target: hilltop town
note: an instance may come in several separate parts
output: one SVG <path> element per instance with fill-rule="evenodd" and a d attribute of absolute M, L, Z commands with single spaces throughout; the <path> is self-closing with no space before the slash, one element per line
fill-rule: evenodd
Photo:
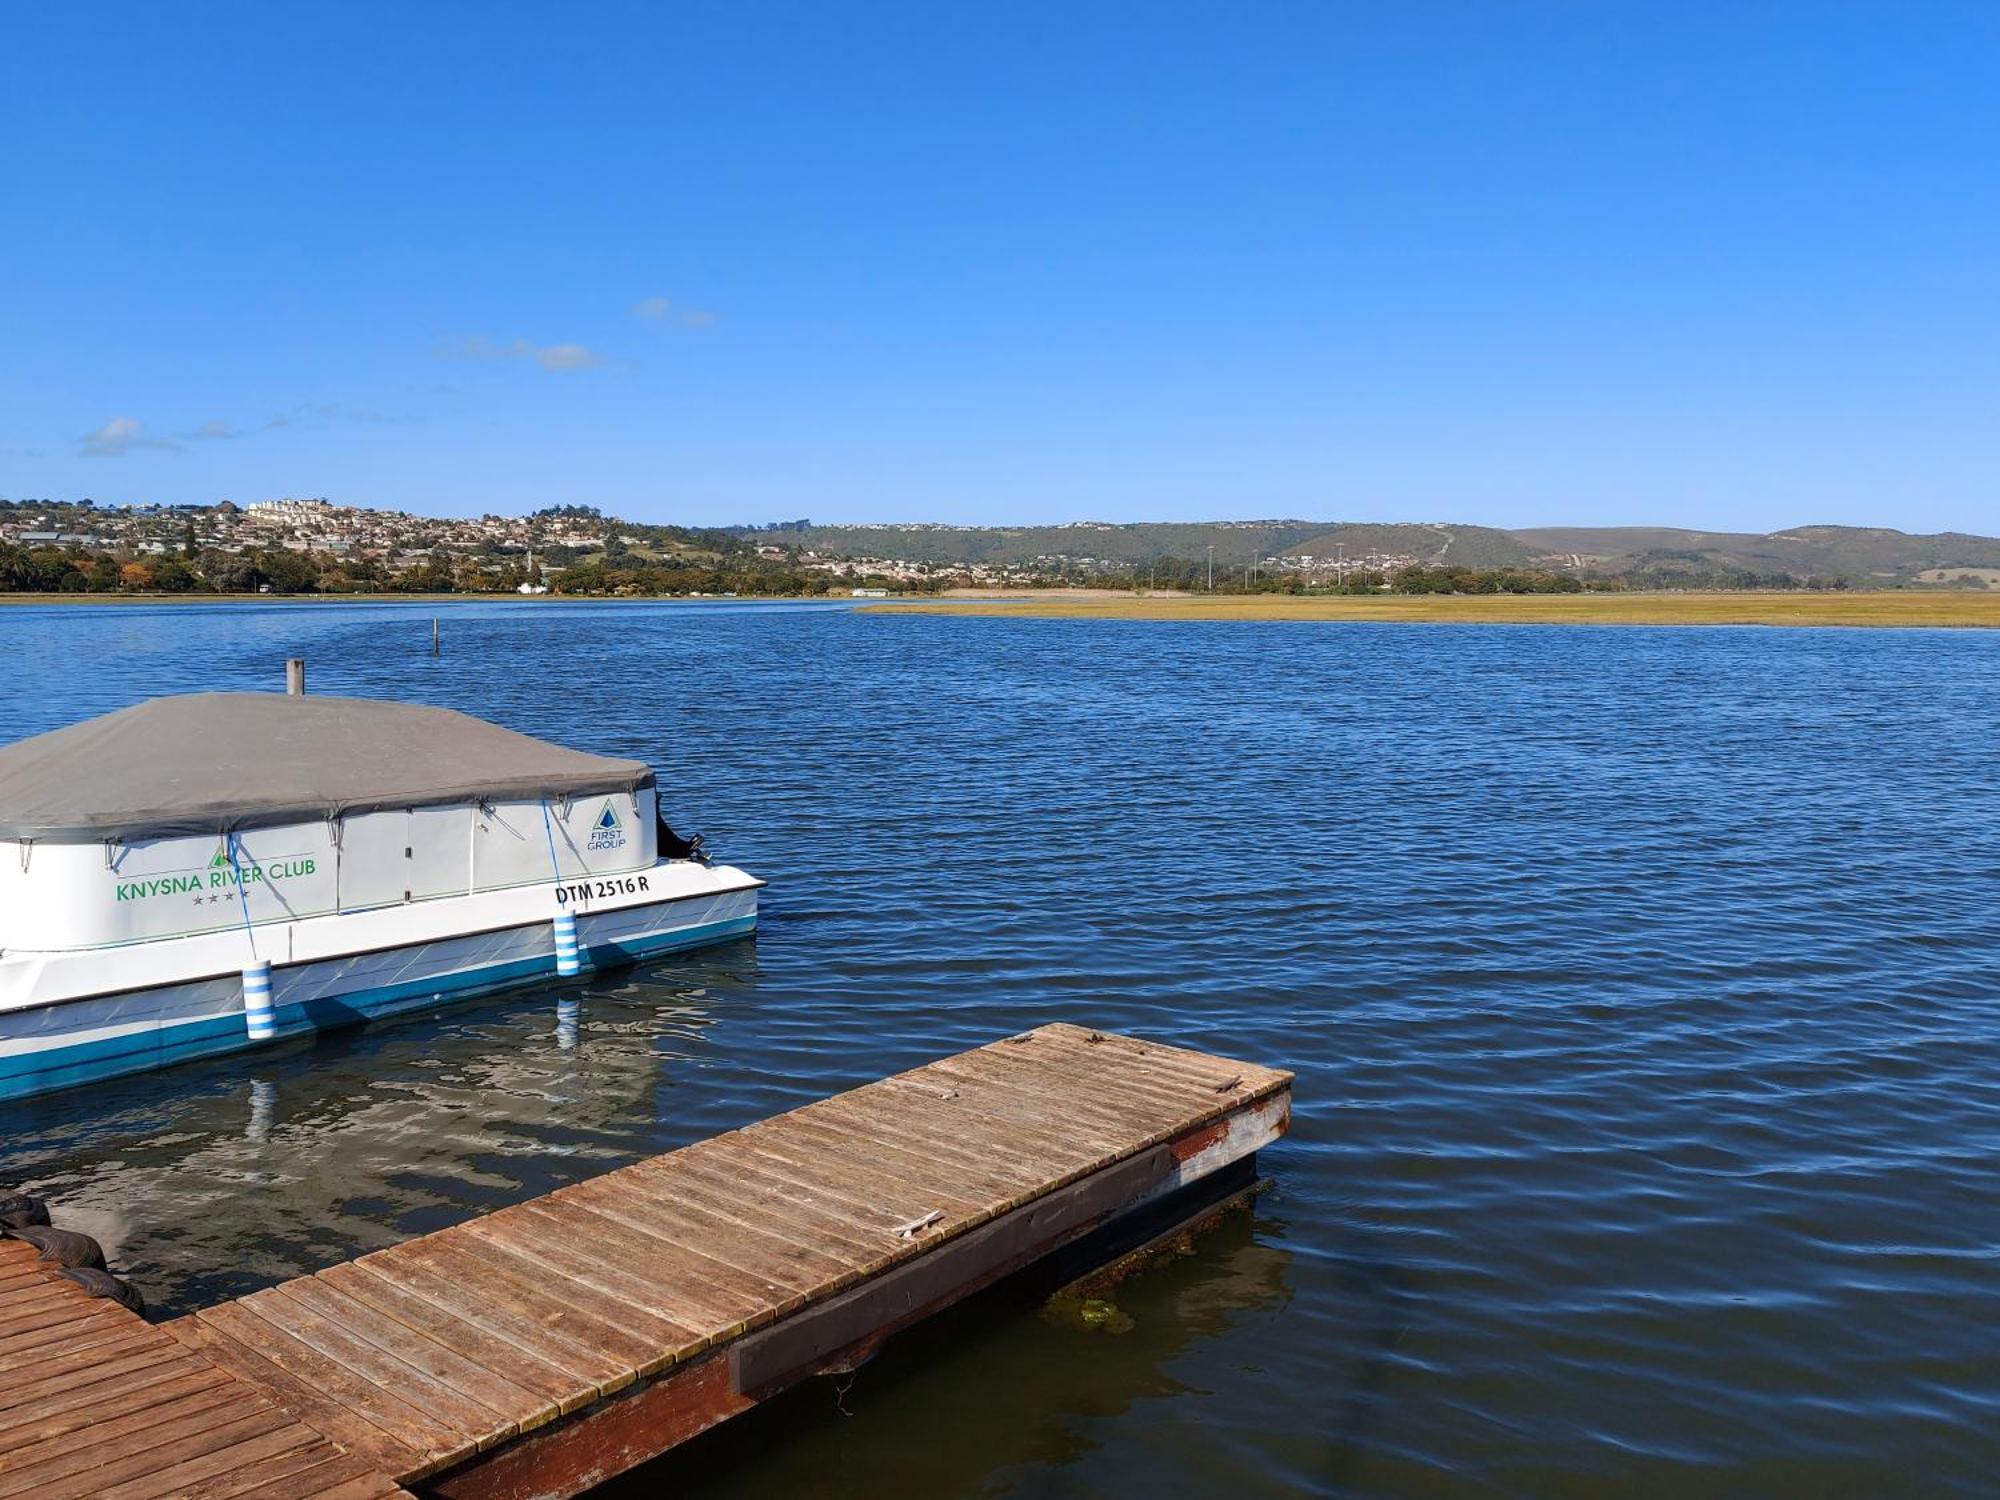
<path fill-rule="evenodd" d="M 899 560 L 831 556 L 793 542 L 758 542 L 730 532 L 626 522 L 583 506 L 556 506 L 522 517 L 443 518 L 288 497 L 250 504 L 101 506 L 85 502 L 0 501 L 0 586 L 19 591 L 220 591 L 363 593 L 376 591 L 568 593 L 822 593 L 844 588 L 928 590 L 934 574 L 966 572 Z M 1009 582 L 1021 569 L 973 569 L 981 580 Z"/>

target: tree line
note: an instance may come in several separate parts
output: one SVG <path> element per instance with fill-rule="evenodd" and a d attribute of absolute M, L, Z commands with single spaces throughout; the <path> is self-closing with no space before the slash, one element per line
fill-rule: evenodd
<path fill-rule="evenodd" d="M 0 591 L 19 593 L 510 593 L 537 582 L 553 593 L 584 596 L 735 595 L 810 598 L 869 586 L 922 594 L 984 582 L 965 570 L 935 566 L 917 578 L 892 578 L 851 565 L 832 571 L 800 567 L 794 554 L 768 559 L 736 539 L 669 528 L 642 528 L 663 534 L 647 542 L 714 541 L 714 550 L 657 554 L 636 552 L 614 535 L 601 550 L 578 555 L 552 548 L 531 576 L 524 559 L 438 552 L 399 572 L 368 558 L 274 548 L 236 552 L 197 548 L 191 535 L 177 555 L 92 552 L 81 548 L 0 543 Z M 1545 594 L 1637 590 L 1846 589 L 1848 579 L 1662 565 L 1629 574 L 1599 575 L 1513 567 L 1410 566 L 1393 571 L 1352 569 L 1338 580 L 1311 580 L 1299 573 L 1252 567 L 1216 568 L 1212 585 L 1206 561 L 1165 558 L 1127 568 L 1056 559 L 1011 586 L 1034 588 L 1081 587 L 1242 594 Z"/>
<path fill-rule="evenodd" d="M 523 584 L 538 583 L 559 594 L 642 596 L 696 593 L 812 597 L 869 585 L 922 593 L 930 587 L 848 569 L 833 572 L 809 571 L 733 548 L 735 555 L 649 558 L 618 548 L 530 574 L 524 562 L 439 553 L 396 572 L 371 559 L 281 548 L 234 551 L 186 548 L 179 554 L 122 555 L 85 549 L 0 543 L 0 593 L 261 593 L 286 594 L 445 593 L 515 593 Z"/>

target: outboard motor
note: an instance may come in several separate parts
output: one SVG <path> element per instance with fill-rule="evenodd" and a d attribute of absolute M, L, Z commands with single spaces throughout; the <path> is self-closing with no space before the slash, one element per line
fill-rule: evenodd
<path fill-rule="evenodd" d="M 699 832 L 685 839 L 677 835 L 663 818 L 657 818 L 657 844 L 660 857 L 671 859 L 689 859 L 706 866 L 711 863 L 711 857 L 706 849 L 704 837 Z"/>

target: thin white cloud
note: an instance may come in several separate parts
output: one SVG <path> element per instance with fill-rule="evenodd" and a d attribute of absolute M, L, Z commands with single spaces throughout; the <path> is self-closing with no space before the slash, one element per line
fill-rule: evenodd
<path fill-rule="evenodd" d="M 582 345 L 572 343 L 540 347 L 517 345 L 517 351 L 531 357 L 546 370 L 563 371 L 594 367 L 604 362 L 601 357 Z"/>
<path fill-rule="evenodd" d="M 289 409 L 275 414 L 258 423 L 242 429 L 226 419 L 212 419 L 193 429 L 172 435 L 176 440 L 191 442 L 234 441 L 293 426 L 319 427 L 338 422 L 374 424 L 399 424 L 410 419 L 400 419 L 371 409 L 354 407 L 330 402 L 301 402 Z"/>
<path fill-rule="evenodd" d="M 79 438 L 79 452 L 81 456 L 108 457 L 121 457 L 136 449 L 176 449 L 180 444 L 168 439 L 151 437 L 146 434 L 142 423 L 136 419 L 124 416 L 111 418 L 99 428 Z"/>
<path fill-rule="evenodd" d="M 488 360 L 529 359 L 547 371 L 562 372 L 598 367 L 606 363 L 603 357 L 581 344 L 569 343 L 538 345 L 524 338 L 504 347 L 482 338 L 475 338 L 465 342 L 457 352 L 464 358 Z"/>
<path fill-rule="evenodd" d="M 633 316 L 644 321 L 659 323 L 670 322 L 678 326 L 693 328 L 708 327 L 716 321 L 714 312 L 695 308 L 678 308 L 665 297 L 649 297 L 634 304 L 631 310 Z"/>

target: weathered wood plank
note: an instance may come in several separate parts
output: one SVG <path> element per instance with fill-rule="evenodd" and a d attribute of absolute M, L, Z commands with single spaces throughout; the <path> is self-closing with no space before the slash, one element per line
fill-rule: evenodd
<path fill-rule="evenodd" d="M 308 1490 L 293 1489 L 287 1482 L 246 1492 L 241 1500 L 379 1500 L 391 1496 L 405 1496 L 407 1492 L 392 1484 L 385 1485 L 379 1477 L 370 1475 Z"/>
<path fill-rule="evenodd" d="M 814 1195 L 793 1191 L 780 1196 L 767 1178 L 762 1187 L 745 1181 L 740 1156 L 726 1162 L 722 1154 L 689 1149 L 672 1155 L 670 1170 L 645 1172 L 632 1169 L 619 1177 L 620 1190 L 669 1209 L 685 1202 L 718 1217 L 732 1219 L 739 1210 L 747 1214 L 744 1227 L 759 1230 L 787 1244 L 812 1243 L 828 1238 L 827 1254 L 845 1265 L 854 1254 L 867 1254 L 879 1238 L 879 1232 L 856 1223 L 850 1213 L 827 1213 L 827 1206 Z M 824 1225 L 802 1242 L 801 1227 L 808 1220 Z"/>
<path fill-rule="evenodd" d="M 684 1154 L 666 1189 L 708 1211 L 769 1228 L 779 1226 L 795 1238 L 840 1244 L 868 1265 L 893 1244 L 894 1221 L 884 1214 L 872 1225 L 818 1195 L 786 1187 L 770 1177 L 738 1165 L 726 1171 L 705 1157 L 695 1158 Z"/>
<path fill-rule="evenodd" d="M 509 1409 L 517 1414 L 523 1430 L 595 1396 L 596 1384 L 547 1361 L 540 1353 L 524 1347 L 520 1341 L 496 1336 L 481 1320 L 446 1313 L 434 1303 L 351 1263 L 321 1271 L 317 1279 L 429 1340 L 455 1350 L 487 1371 L 496 1372 L 529 1399 L 512 1398 Z"/>
<path fill-rule="evenodd" d="M 98 1383 L 72 1388 L 26 1407 L 11 1409 L 0 1423 L 0 1450 L 11 1459 L 19 1450 L 44 1439 L 84 1430 L 102 1419 L 108 1412 L 137 1411 L 148 1405 L 163 1404 L 197 1392 L 228 1384 L 228 1377 L 219 1370 L 194 1361 L 180 1373 L 162 1380 L 121 1381 L 109 1389 Z"/>
<path fill-rule="evenodd" d="M 1004 1049 L 982 1049 L 937 1063 L 936 1076 L 960 1089 L 972 1083 L 1011 1090 L 1027 1107 L 1046 1112 L 1058 1097 L 1064 1110 L 1097 1122 L 1115 1136 L 1178 1127 L 1190 1116 L 1190 1094 L 1184 1087 L 1168 1097 L 1127 1085 L 1123 1081 L 1054 1074 L 1044 1061 Z"/>
<path fill-rule="evenodd" d="M 511 1289 L 531 1306 L 554 1304 L 570 1310 L 580 1337 L 587 1333 L 594 1351 L 613 1353 L 637 1365 L 661 1351 L 700 1341 L 701 1335 L 633 1301 L 620 1287 L 603 1288 L 577 1274 L 577 1266 L 546 1245 L 520 1250 L 487 1234 L 470 1233 L 454 1237 L 435 1236 L 400 1249 L 419 1253 L 435 1261 L 439 1268 L 462 1267 L 470 1285 L 480 1285 L 480 1266 L 488 1278 Z"/>
<path fill-rule="evenodd" d="M 1207 1085 L 1215 1092 L 1254 1095 L 1291 1084 L 1292 1073 L 1226 1059 L 1190 1049 L 1057 1023 L 1032 1034 L 1030 1045 L 1039 1051 L 1084 1058 L 1104 1057 L 1119 1064 L 1118 1078 L 1183 1082 L 1191 1086 Z M 1234 1080 L 1238 1088 L 1223 1087 Z"/>
<path fill-rule="evenodd" d="M 355 1409 L 333 1400 L 310 1380 L 229 1336 L 217 1322 L 197 1313 L 162 1325 L 162 1330 L 242 1384 L 276 1402 L 297 1419 L 385 1474 L 397 1474 L 421 1461 L 421 1451 L 396 1437 Z M 227 1324 L 227 1312 L 219 1322 Z"/>
<path fill-rule="evenodd" d="M 8 1443 L 4 1470 L 0 1470 L 0 1497 L 39 1487 L 63 1476 L 94 1466 L 100 1459 L 139 1446 L 151 1446 L 157 1437 L 147 1429 L 181 1430 L 188 1419 L 208 1414 L 210 1426 L 243 1410 L 240 1391 L 226 1384 L 203 1387 L 163 1402 L 116 1414 L 97 1411 L 86 1445 L 71 1440 L 70 1427 L 32 1441 Z"/>
<path fill-rule="evenodd" d="M 253 1465 L 230 1477 L 226 1487 L 217 1488 L 212 1494 L 198 1493 L 189 1500 L 390 1500 L 394 1497 L 407 1497 L 407 1492 L 386 1477 L 370 1471 L 348 1457 L 332 1457 L 307 1468 L 278 1474 L 274 1477 L 261 1476 Z"/>
<path fill-rule="evenodd" d="M 1192 1113 L 1223 1108 L 1235 1102 L 1234 1090 L 1218 1092 L 1214 1080 L 1160 1080 L 1087 1052 L 1059 1052 L 1051 1055 L 1000 1045 L 963 1054 L 938 1064 L 939 1075 L 947 1079 L 965 1075 L 1012 1080 L 1047 1103 L 1056 1099 L 1101 1111 L 1129 1127 L 1145 1120 L 1158 1129 L 1163 1121 L 1182 1122 Z"/>
<path fill-rule="evenodd" d="M 925 1099 L 903 1091 L 885 1091 L 873 1097 L 835 1100 L 815 1118 L 821 1124 L 831 1123 L 910 1147 L 929 1159 L 968 1166 L 1007 1167 L 1015 1173 L 1015 1186 L 1037 1187 L 1119 1153 L 1113 1148 L 1090 1148 L 1073 1134 L 1022 1130 L 980 1132 L 967 1101 L 956 1095 L 950 1100 Z"/>
<path fill-rule="evenodd" d="M 536 1267 L 555 1286 L 567 1280 L 600 1292 L 613 1308 L 622 1306 L 628 1324 L 638 1314 L 648 1315 L 665 1331 L 666 1342 L 692 1343 L 738 1324 L 749 1309 L 749 1302 L 684 1274 L 668 1286 L 661 1277 L 637 1276 L 632 1262 L 602 1248 L 600 1228 L 572 1209 L 567 1217 L 530 1202 L 507 1212 L 465 1226 L 468 1242 L 514 1255 Z"/>
<path fill-rule="evenodd" d="M 18 1369 L 41 1352 L 76 1352 L 102 1343 L 131 1329 L 133 1314 L 110 1303 L 99 1303 L 104 1312 L 87 1311 L 68 1321 L 9 1338 L 0 1338 L 0 1365 Z"/>
<path fill-rule="evenodd" d="M 38 1251 L 31 1261 L 10 1261 L 4 1269 L 0 1269 L 0 1308 L 4 1308 L 23 1291 L 50 1284 L 55 1279 L 53 1270 L 40 1261 Z M 32 1249 L 19 1241 L 0 1242 Z"/>
<path fill-rule="evenodd" d="M 919 1088 L 903 1079 L 891 1080 L 887 1088 L 921 1097 L 940 1087 L 948 1087 L 957 1107 L 979 1117 L 982 1135 L 1018 1128 L 1044 1134 L 1051 1130 L 1051 1107 L 1047 1089 L 1005 1088 L 991 1080 L 935 1067 Z M 1127 1150 L 1135 1127 L 1131 1108 L 1104 1104 L 1095 1093 L 1063 1100 L 1061 1120 L 1052 1128 L 1100 1154 Z M 1186 1111 L 1161 1108 L 1148 1111 L 1146 1122 L 1156 1124 L 1179 1120 Z"/>
<path fill-rule="evenodd" d="M 7 1420 L 6 1414 L 50 1395 L 60 1395 L 78 1387 L 128 1379 L 146 1370 L 173 1364 L 181 1352 L 144 1337 L 143 1330 L 123 1337 L 117 1343 L 67 1356 L 44 1358 L 10 1373 L 16 1377 L 0 1390 L 0 1421 Z"/>
<path fill-rule="evenodd" d="M 92 1302 L 73 1284 L 66 1281 L 56 1286 L 36 1289 L 35 1296 L 20 1298 L 0 1320 L 0 1339 L 9 1339 L 31 1334 L 47 1327 L 75 1320 Z"/>
<path fill-rule="evenodd" d="M 222 1449 L 198 1459 L 106 1489 L 96 1500 L 226 1500 L 279 1480 L 292 1480 L 300 1493 L 308 1483 L 322 1487 L 371 1473 L 365 1464 L 345 1454 L 325 1439 L 313 1436 L 300 1445 L 262 1452 L 263 1440 Z M 319 1480 L 309 1479 L 316 1471 L 323 1477 Z M 389 1483 L 377 1474 L 377 1483 Z"/>
<path fill-rule="evenodd" d="M 266 1403 L 259 1403 L 250 1411 L 232 1404 L 204 1410 L 150 1429 L 143 1443 L 111 1447 L 94 1442 L 82 1446 L 70 1445 L 64 1457 L 29 1470 L 11 1471 L 0 1483 L 0 1495 L 34 1494 L 38 1500 L 85 1500 L 120 1482 L 156 1472 L 238 1442 L 276 1432 L 293 1442 L 307 1435 L 282 1412 Z"/>
<path fill-rule="evenodd" d="M 676 1175 L 656 1179 L 657 1187 L 622 1182 L 612 1189 L 571 1195 L 565 1200 L 662 1237 L 693 1252 L 767 1280 L 772 1289 L 805 1290 L 849 1271 L 864 1261 L 861 1251 L 838 1240 L 828 1245 L 798 1240 L 782 1226 L 757 1226 L 705 1207 Z"/>
<path fill-rule="evenodd" d="M 950 1100 L 925 1099 L 904 1091 L 884 1091 L 877 1097 L 842 1099 L 814 1117 L 817 1124 L 841 1128 L 904 1148 L 941 1165 L 1012 1173 L 1010 1185 L 1017 1190 L 1038 1190 L 1050 1181 L 1114 1152 L 1086 1147 L 1076 1136 L 1021 1132 L 1003 1135 L 989 1128 L 981 1132 L 967 1103 L 956 1097 Z"/>
<path fill-rule="evenodd" d="M 395 1392 L 405 1405 L 423 1412 L 441 1436 L 426 1446 L 455 1454 L 463 1444 L 474 1450 L 509 1434 L 512 1425 L 488 1407 L 465 1396 L 420 1366 L 386 1351 L 342 1323 L 309 1307 L 284 1286 L 253 1294 L 234 1304 L 251 1319 L 237 1336 L 247 1338 L 261 1332 L 267 1340 L 284 1339 L 313 1350 L 329 1362 L 335 1395 L 358 1389 Z"/>
<path fill-rule="evenodd" d="M 785 1144 L 826 1155 L 831 1171 L 838 1172 L 843 1156 L 885 1173 L 900 1176 L 919 1188 L 932 1184 L 982 1207 L 997 1199 L 1029 1190 L 1035 1183 L 1017 1170 L 988 1163 L 962 1165 L 953 1160 L 931 1155 L 920 1148 L 884 1138 L 870 1139 L 865 1132 L 841 1121 L 801 1117 L 787 1120 L 783 1136 Z"/>
<path fill-rule="evenodd" d="M 952 1218 L 962 1218 L 980 1211 L 984 1204 L 976 1197 L 891 1172 L 878 1163 L 842 1162 L 836 1168 L 797 1141 L 788 1143 L 781 1137 L 755 1138 L 741 1131 L 719 1140 L 775 1178 L 846 1204 L 865 1216 L 887 1215 L 892 1227 L 939 1208 Z"/>
<path fill-rule="evenodd" d="M 804 1297 L 806 1288 L 787 1277 L 771 1274 L 766 1266 L 746 1264 L 726 1246 L 716 1244 L 684 1228 L 657 1228 L 646 1224 L 647 1208 L 642 1200 L 631 1199 L 600 1212 L 572 1204 L 565 1207 L 590 1222 L 594 1245 L 610 1259 L 629 1268 L 627 1274 L 649 1275 L 671 1283 L 674 1295 L 715 1307 L 708 1328 L 739 1328 L 749 1319 L 770 1315 Z"/>
<path fill-rule="evenodd" d="M 190 1320 L 193 1327 L 220 1336 L 221 1341 L 207 1346 L 212 1356 L 242 1378 L 268 1389 L 289 1411 L 346 1448 L 375 1460 L 394 1478 L 415 1471 L 435 1455 L 468 1456 L 477 1449 L 396 1392 L 369 1386 L 313 1347 L 290 1338 L 233 1302 L 200 1311 Z"/>
<path fill-rule="evenodd" d="M 590 1347 L 575 1334 L 579 1313 L 557 1302 L 543 1302 L 529 1311 L 496 1276 L 477 1288 L 437 1280 L 405 1264 L 362 1260 L 320 1272 L 325 1277 L 342 1271 L 342 1289 L 362 1295 L 362 1286 L 391 1308 L 407 1308 L 411 1320 L 419 1319 L 416 1303 L 435 1312 L 439 1329 L 468 1331 L 475 1338 L 489 1335 L 497 1346 L 519 1351 L 525 1379 L 532 1359 L 551 1372 L 548 1391 L 565 1413 L 607 1392 L 605 1386 L 626 1368 L 623 1361 Z"/>
<path fill-rule="evenodd" d="M 265 1305 L 292 1303 L 421 1373 L 425 1378 L 496 1419 L 500 1436 L 512 1436 L 525 1422 L 535 1426 L 556 1414 L 556 1403 L 463 1353 L 471 1339 L 459 1338 L 451 1346 L 409 1326 L 371 1301 L 347 1293 L 334 1281 L 322 1275 L 297 1279 L 274 1289 L 266 1301 L 252 1300 L 260 1312 Z"/>

